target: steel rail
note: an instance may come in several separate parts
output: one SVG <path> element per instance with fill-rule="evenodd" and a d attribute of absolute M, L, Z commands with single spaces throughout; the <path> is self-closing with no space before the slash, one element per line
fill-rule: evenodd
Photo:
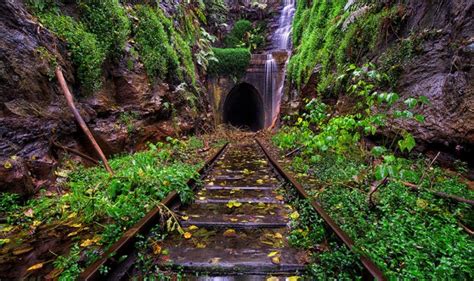
<path fill-rule="evenodd" d="M 323 208 L 320 203 L 316 201 L 311 199 L 302 186 L 292 176 L 287 173 L 275 159 L 271 156 L 269 152 L 260 140 L 256 138 L 257 143 L 263 151 L 269 161 L 276 171 L 287 181 L 295 188 L 300 196 L 305 199 L 309 199 L 312 206 L 319 215 L 342 242 L 353 252 L 358 255 L 361 262 L 366 272 L 373 278 L 377 280 L 386 280 L 382 271 L 378 267 L 370 258 L 355 251 L 355 245 L 353 241 L 339 226 L 329 215 Z"/>
<path fill-rule="evenodd" d="M 122 237 L 109 248 L 101 257 L 101 258 L 85 269 L 80 275 L 79 280 L 85 280 L 89 281 L 96 280 L 104 280 L 105 276 L 100 273 L 100 268 L 105 267 L 112 268 L 118 264 L 118 259 L 130 253 L 134 250 L 134 245 L 138 234 L 142 235 L 149 232 L 152 227 L 160 222 L 160 207 L 156 207 L 148 213 L 132 227 L 125 232 Z M 201 180 L 203 178 L 208 170 L 224 152 L 228 145 L 226 142 L 211 158 L 209 158 L 206 162 L 198 171 L 199 177 Z M 168 207 L 175 203 L 179 203 L 179 196 L 174 190 L 165 198 L 160 203 Z M 196 183 L 196 180 L 192 179 L 187 182 L 188 186 L 194 187 Z"/>

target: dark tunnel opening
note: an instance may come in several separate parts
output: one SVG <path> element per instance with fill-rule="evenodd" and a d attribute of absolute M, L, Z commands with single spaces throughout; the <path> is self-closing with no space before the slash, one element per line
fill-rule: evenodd
<path fill-rule="evenodd" d="M 241 129 L 249 129 L 253 131 L 258 131 L 264 127 L 264 109 L 263 102 L 256 88 L 251 85 L 246 83 L 242 83 L 234 87 L 229 94 L 224 104 L 224 122 Z"/>

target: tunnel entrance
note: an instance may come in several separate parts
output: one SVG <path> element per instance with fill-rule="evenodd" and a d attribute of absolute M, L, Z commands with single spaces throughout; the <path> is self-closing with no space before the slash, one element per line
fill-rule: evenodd
<path fill-rule="evenodd" d="M 263 102 L 256 88 L 247 83 L 242 83 L 233 88 L 226 99 L 223 110 L 224 112 L 224 122 L 236 127 L 254 131 L 258 131 L 264 127 L 264 107 Z"/>

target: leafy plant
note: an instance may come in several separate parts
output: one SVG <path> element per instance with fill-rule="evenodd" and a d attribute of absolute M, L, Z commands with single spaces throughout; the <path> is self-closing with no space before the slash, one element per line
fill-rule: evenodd
<path fill-rule="evenodd" d="M 108 52 L 113 57 L 117 57 L 121 54 L 130 33 L 130 23 L 124 8 L 122 6 L 118 0 L 80 0 L 79 3 L 82 11 L 81 18 L 87 27 L 88 31 L 95 34 L 102 48 Z"/>
<path fill-rule="evenodd" d="M 62 38 L 68 43 L 68 47 L 71 52 L 72 59 L 77 68 L 77 74 L 79 79 L 87 94 L 101 87 L 102 65 L 106 57 L 106 53 L 99 43 L 95 35 L 87 31 L 85 26 L 81 23 L 68 16 L 60 15 L 51 12 L 40 15 L 41 22 L 52 31 Z"/>
<path fill-rule="evenodd" d="M 217 61 L 212 60 L 209 64 L 208 69 L 209 74 L 214 75 L 227 75 L 236 77 L 240 77 L 243 73 L 244 74 L 250 62 L 251 56 L 249 50 L 244 48 L 228 49 L 214 48 L 213 51 L 217 60 Z"/>

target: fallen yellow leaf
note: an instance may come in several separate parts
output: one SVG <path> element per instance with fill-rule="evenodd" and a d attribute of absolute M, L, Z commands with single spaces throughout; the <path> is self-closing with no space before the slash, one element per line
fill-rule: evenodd
<path fill-rule="evenodd" d="M 195 230 L 199 228 L 195 225 L 190 225 L 192 226 L 189 226 L 188 230 Z"/>
<path fill-rule="evenodd" d="M 264 181 L 261 179 L 259 179 L 255 182 L 258 184 L 263 184 Z"/>
<path fill-rule="evenodd" d="M 275 277 L 270 277 L 265 280 L 267 281 L 279 281 L 279 278 Z"/>
<path fill-rule="evenodd" d="M 283 201 L 284 199 L 285 198 L 281 195 L 277 195 L 275 198 L 280 201 Z"/>
<path fill-rule="evenodd" d="M 75 218 L 77 215 L 77 213 L 75 212 L 72 213 L 66 218 L 70 219 Z"/>
<path fill-rule="evenodd" d="M 185 221 L 186 221 L 190 218 L 187 216 L 182 216 L 181 219 Z"/>
<path fill-rule="evenodd" d="M 275 238 L 282 239 L 283 237 L 281 233 L 277 232 L 276 234 L 275 232 Z"/>
<path fill-rule="evenodd" d="M 39 269 L 43 267 L 43 263 L 40 263 L 36 264 L 28 268 L 27 271 L 31 271 Z"/>
<path fill-rule="evenodd" d="M 78 223 L 80 224 L 71 224 L 70 226 L 74 228 L 78 228 L 82 227 L 82 224 Z"/>
<path fill-rule="evenodd" d="M 233 229 L 228 229 L 223 233 L 224 237 L 235 237 L 236 235 L 236 231 Z"/>
<path fill-rule="evenodd" d="M 232 222 L 236 222 L 239 220 L 236 218 L 230 218 L 230 221 Z"/>
<path fill-rule="evenodd" d="M 70 237 L 75 236 L 77 235 L 79 231 L 75 231 L 70 233 L 66 236 Z"/>
<path fill-rule="evenodd" d="M 298 276 L 291 276 L 287 278 L 286 281 L 296 281 L 300 279 L 300 277 Z"/>
<path fill-rule="evenodd" d="M 271 257 L 278 255 L 280 253 L 278 251 L 275 251 L 271 252 L 266 256 Z"/>
<path fill-rule="evenodd" d="M 193 235 L 189 232 L 185 232 L 183 235 L 185 239 L 190 239 L 192 236 Z"/>
<path fill-rule="evenodd" d="M 0 246 L 4 244 L 6 244 L 10 242 L 11 240 L 7 238 L 5 239 L 0 239 Z"/>
<path fill-rule="evenodd" d="M 13 226 L 8 226 L 6 227 L 0 227 L 0 232 L 11 232 L 9 231 L 13 230 Z"/>
<path fill-rule="evenodd" d="M 155 255 L 159 255 L 161 253 L 162 249 L 160 245 L 156 243 L 153 245 L 153 252 Z"/>
<path fill-rule="evenodd" d="M 297 220 L 300 216 L 298 212 L 296 211 L 294 211 L 294 212 L 290 214 L 290 218 L 294 220 Z"/>
<path fill-rule="evenodd" d="M 87 247 L 95 243 L 96 242 L 92 239 L 87 239 L 83 241 L 80 245 L 82 247 Z"/>
<path fill-rule="evenodd" d="M 206 248 L 206 245 L 202 243 L 197 243 L 196 246 L 196 248 L 201 248 L 199 249 Z"/>
<path fill-rule="evenodd" d="M 281 261 L 279 256 L 274 256 L 272 259 L 272 263 L 276 264 L 280 264 Z"/>

